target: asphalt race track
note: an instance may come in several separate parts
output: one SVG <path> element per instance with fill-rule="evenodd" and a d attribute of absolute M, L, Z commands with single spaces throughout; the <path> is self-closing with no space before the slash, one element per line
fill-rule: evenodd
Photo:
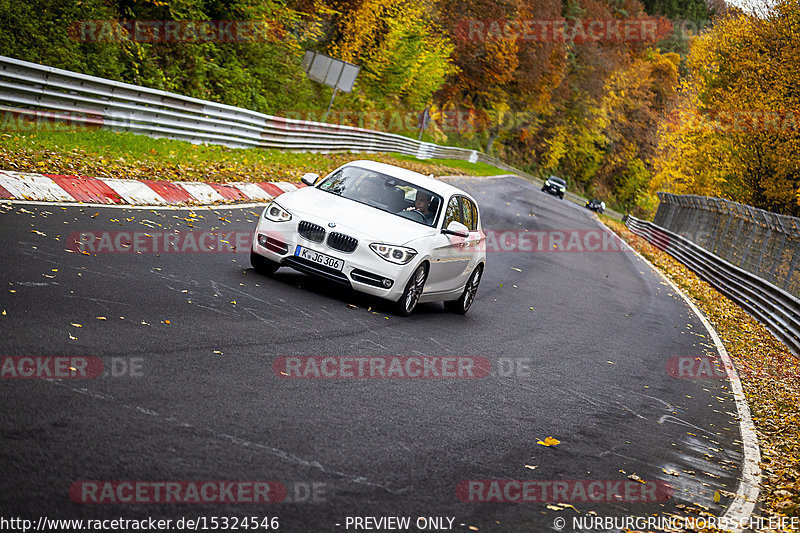
<path fill-rule="evenodd" d="M 676 505 L 700 505 L 722 515 L 736 489 L 743 455 L 735 406 L 725 379 L 674 379 L 665 366 L 672 356 L 700 356 L 714 352 L 700 321 L 660 277 L 628 251 L 491 251 L 476 301 L 467 316 L 448 314 L 440 304 L 422 304 L 410 318 L 397 317 L 381 302 L 283 268 L 271 280 L 251 270 L 248 247 L 225 253 L 82 253 L 68 248 L 72 232 L 252 231 L 260 208 L 165 210 L 7 203 L 0 210 L 2 356 L 90 356 L 102 359 L 106 374 L 88 379 L 2 379 L 2 439 L 0 469 L 0 515 L 28 518 L 279 517 L 279 531 L 357 531 L 353 517 L 412 517 L 410 531 L 418 531 L 417 517 L 443 518 L 424 522 L 431 531 L 551 531 L 558 516 L 569 520 L 578 516 L 622 516 L 680 512 Z M 547 194 L 518 178 L 452 179 L 478 199 L 485 230 L 525 232 L 603 229 L 591 212 Z M 275 374 L 273 361 L 293 356 L 479 356 L 492 362 L 489 376 L 469 379 L 294 379 Z M 76 503 L 69 492 L 75 482 L 88 481 L 275 481 L 287 488 L 286 498 L 276 503 Z M 574 508 L 547 502 L 463 502 L 456 488 L 468 480 L 605 481 L 636 480 L 668 482 L 674 489 L 669 500 L 640 502 L 628 497 L 593 502 L 570 500 Z M 549 436 L 561 442 L 553 447 L 536 444 Z"/>

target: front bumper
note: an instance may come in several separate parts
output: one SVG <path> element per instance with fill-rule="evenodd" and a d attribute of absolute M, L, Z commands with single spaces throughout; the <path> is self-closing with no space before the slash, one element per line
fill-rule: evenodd
<path fill-rule="evenodd" d="M 370 243 L 360 239 L 357 248 L 352 253 L 345 253 L 327 246 L 327 242 L 317 242 L 306 239 L 297 233 L 297 221 L 293 219 L 287 222 L 272 222 L 261 217 L 253 235 L 252 252 L 284 266 L 338 283 L 348 285 L 356 290 L 392 301 L 399 300 L 411 275 L 421 259 L 418 255 L 408 264 L 400 265 L 389 262 L 381 258 L 368 247 Z M 298 245 L 343 261 L 345 266 L 340 270 L 322 265 L 295 255 Z M 392 285 L 387 288 L 384 284 L 384 280 L 389 280 Z"/>

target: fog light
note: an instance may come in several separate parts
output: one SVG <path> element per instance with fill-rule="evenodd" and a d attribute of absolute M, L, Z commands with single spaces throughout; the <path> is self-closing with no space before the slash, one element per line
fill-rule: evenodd
<path fill-rule="evenodd" d="M 385 288 L 389 288 L 391 287 L 393 283 L 391 279 L 388 279 L 384 278 L 382 282 Z"/>
<path fill-rule="evenodd" d="M 258 237 L 258 241 L 261 246 L 266 247 L 267 243 L 267 238 L 265 235 L 261 234 L 259 234 Z"/>

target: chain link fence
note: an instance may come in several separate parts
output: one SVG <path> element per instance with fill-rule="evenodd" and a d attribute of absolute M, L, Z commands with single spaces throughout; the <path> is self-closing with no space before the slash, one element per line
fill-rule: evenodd
<path fill-rule="evenodd" d="M 783 289 L 793 295 L 800 295 L 800 218 L 777 214 L 723 199 L 691 195 L 681 195 L 659 192 L 660 204 L 654 220 L 654 224 L 679 234 L 719 257 Z"/>

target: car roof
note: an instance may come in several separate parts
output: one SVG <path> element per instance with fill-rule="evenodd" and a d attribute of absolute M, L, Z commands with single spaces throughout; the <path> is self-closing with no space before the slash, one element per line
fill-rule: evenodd
<path fill-rule="evenodd" d="M 370 160 L 357 160 L 348 163 L 343 166 L 354 166 L 378 172 L 398 178 L 431 191 L 444 197 L 454 194 L 459 194 L 467 197 L 477 204 L 477 201 L 468 193 L 459 188 L 416 172 L 393 165 Z"/>

